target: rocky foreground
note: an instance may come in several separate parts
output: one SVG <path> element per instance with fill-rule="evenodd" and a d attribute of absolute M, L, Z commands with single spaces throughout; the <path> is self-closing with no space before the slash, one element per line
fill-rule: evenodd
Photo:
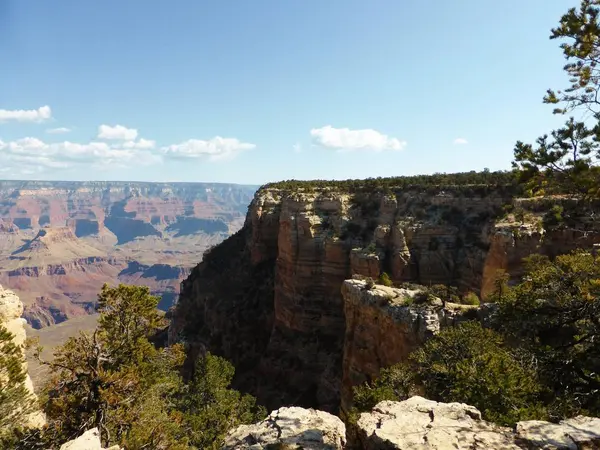
<path fill-rule="evenodd" d="M 267 419 L 255 425 L 241 426 L 231 432 L 226 441 L 224 449 L 235 450 L 251 449 L 255 450 L 280 449 L 330 450 L 352 448 L 356 450 L 434 450 L 513 450 L 526 449 L 591 450 L 600 449 L 600 418 L 578 417 L 555 424 L 541 421 L 531 421 L 519 422 L 514 429 L 499 427 L 481 419 L 481 413 L 474 407 L 460 403 L 439 403 L 416 396 L 402 402 L 385 401 L 380 403 L 369 413 L 362 413 L 357 425 L 359 441 L 351 445 L 346 443 L 345 424 L 337 417 L 324 412 L 299 408 L 282 408 L 271 413 Z"/>
<path fill-rule="evenodd" d="M 364 450 L 527 450 L 543 449 L 566 450 L 600 450 L 600 419 L 582 416 L 563 421 L 557 424 L 540 421 L 530 421 L 520 422 L 512 429 L 497 426 L 481 419 L 481 413 L 474 407 L 460 403 L 439 403 L 416 396 L 402 402 L 385 401 L 380 403 L 369 413 L 363 413 L 358 421 L 358 442 L 348 443 L 346 439 L 346 427 L 340 419 L 326 412 L 296 407 L 285 407 L 274 411 L 263 421 L 253 425 L 243 425 L 230 432 L 222 449 L 227 450 L 339 450 L 345 449 Z M 62 446 L 60 450 L 102 450 L 97 429 L 92 429 L 79 438 Z M 118 450 L 117 446 L 107 450 Z"/>

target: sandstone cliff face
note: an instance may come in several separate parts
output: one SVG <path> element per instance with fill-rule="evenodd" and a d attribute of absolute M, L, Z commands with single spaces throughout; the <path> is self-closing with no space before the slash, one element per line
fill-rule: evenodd
<path fill-rule="evenodd" d="M 542 253 L 553 254 L 600 241 L 598 233 L 587 233 L 585 239 L 570 240 L 574 232 L 567 230 L 547 232 L 540 228 L 542 212 L 533 210 L 525 225 L 503 218 L 503 207 L 516 201 L 508 195 L 492 189 L 411 189 L 393 194 L 357 192 L 350 194 L 326 188 L 308 192 L 287 192 L 273 188 L 259 190 L 251 204 L 243 230 L 215 249 L 214 262 L 200 264 L 182 285 L 182 291 L 174 316 L 172 338 L 186 327 L 187 341 L 229 358 L 237 366 L 237 387 L 248 389 L 270 408 L 288 404 L 316 407 L 330 411 L 338 411 L 343 389 L 403 357 L 422 338 L 411 334 L 413 325 L 407 322 L 392 351 L 385 350 L 385 340 L 373 333 L 375 320 L 381 320 L 390 329 L 401 327 L 379 311 L 345 304 L 341 284 L 355 274 L 377 277 L 385 270 L 395 282 L 409 281 L 427 285 L 440 283 L 457 285 L 461 290 L 487 294 L 499 268 L 518 273 L 521 257 L 535 249 Z M 384 348 L 378 360 L 364 356 L 364 367 L 357 349 L 361 345 L 369 349 Z M 348 348 L 348 333 L 361 343 L 353 350 Z M 241 281 L 243 287 L 232 286 Z"/>
<path fill-rule="evenodd" d="M 16 345 L 23 346 L 26 340 L 25 321 L 21 316 L 23 312 L 23 305 L 17 296 L 11 291 L 3 289 L 0 285 L 0 322 L 8 331 L 14 335 L 14 341 Z M 26 426 L 37 427 L 41 426 L 46 422 L 42 413 L 35 413 L 28 416 Z M 28 374 L 25 382 L 25 386 L 30 393 L 35 397 L 33 385 Z M 23 351 L 23 367 L 27 372 L 27 363 L 25 358 L 25 354 Z"/>
<path fill-rule="evenodd" d="M 35 327 L 50 325 L 92 311 L 99 290 L 105 282 L 112 284 L 119 282 L 148 285 L 153 293 L 162 297 L 161 308 L 168 309 L 179 292 L 179 285 L 207 248 L 220 242 L 242 226 L 246 209 L 256 188 L 249 186 L 203 183 L 56 182 L 28 181 L 0 181 L 0 282 L 18 293 L 25 305 L 25 318 Z"/>
<path fill-rule="evenodd" d="M 346 321 L 342 368 L 341 410 L 348 412 L 352 401 L 352 388 L 377 377 L 381 369 L 406 360 L 411 352 L 419 347 L 428 339 L 445 327 L 454 325 L 463 320 L 471 313 L 479 313 L 479 307 L 447 303 L 443 305 L 441 300 L 414 305 L 413 300 L 418 291 L 393 288 L 378 285 L 367 290 L 367 282 L 360 280 L 346 280 L 342 285 L 342 294 L 344 301 L 344 313 Z"/>

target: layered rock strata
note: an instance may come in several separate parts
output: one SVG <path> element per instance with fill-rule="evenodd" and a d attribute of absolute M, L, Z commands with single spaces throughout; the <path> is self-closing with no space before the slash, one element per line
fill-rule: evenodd
<path fill-rule="evenodd" d="M 235 232 L 242 226 L 247 207 L 256 188 L 251 186 L 208 183 L 172 183 L 0 181 L 0 283 L 16 292 L 25 305 L 25 316 L 32 326 L 39 328 L 92 312 L 99 289 L 105 282 L 149 285 L 153 293 L 162 297 L 159 307 L 165 310 L 169 308 L 178 294 L 180 282 L 201 259 L 204 251 Z"/>
<path fill-rule="evenodd" d="M 345 336 L 343 351 L 341 405 L 342 411 L 347 412 L 351 405 L 353 387 L 377 377 L 381 369 L 406 360 L 410 353 L 443 328 L 483 313 L 477 307 L 443 302 L 438 298 L 421 304 L 415 303 L 415 296 L 419 295 L 420 291 L 394 288 L 377 285 L 369 288 L 365 280 L 345 280 L 342 285 L 342 294 L 344 301 L 344 313 L 346 321 Z"/>
<path fill-rule="evenodd" d="M 183 337 L 197 351 L 207 349 L 232 361 L 237 369 L 235 385 L 258 396 L 259 401 L 272 409 L 288 403 L 338 412 L 342 391 L 353 382 L 344 382 L 344 354 L 358 355 L 356 350 L 346 349 L 348 324 L 367 323 L 382 315 L 371 309 L 346 306 L 342 293 L 342 283 L 356 274 L 377 278 L 385 271 L 395 283 L 413 282 L 425 285 L 440 284 L 456 285 L 463 294 L 470 291 L 486 296 L 493 286 L 498 269 L 519 275 L 522 257 L 534 252 L 551 255 L 600 242 L 600 237 L 592 222 L 577 230 L 567 226 L 544 229 L 546 213 L 551 205 L 537 205 L 514 199 L 505 191 L 478 186 L 440 189 L 413 188 L 391 194 L 355 191 L 351 193 L 325 188 L 308 191 L 287 191 L 271 188 L 259 190 L 251 203 L 243 230 L 214 249 L 183 283 L 171 332 L 171 342 Z M 410 336 L 411 325 L 406 325 L 405 342 L 395 342 L 399 349 L 378 361 L 365 359 L 363 368 L 355 355 L 351 371 L 350 380 L 373 374 L 420 342 L 420 336 Z M 370 348 L 375 354 L 384 340 L 373 333 L 361 335 L 356 329 L 352 333 L 360 338 L 367 354 Z M 520 221 L 504 211 L 516 205 L 527 212 Z"/>

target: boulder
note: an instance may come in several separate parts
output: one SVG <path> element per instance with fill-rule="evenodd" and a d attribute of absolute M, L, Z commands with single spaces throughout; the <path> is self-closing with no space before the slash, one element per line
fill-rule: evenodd
<path fill-rule="evenodd" d="M 223 449 L 228 450 L 240 450 L 244 449 L 263 450 L 276 448 L 290 450 L 298 449 L 311 450 L 332 450 L 343 449 L 345 445 L 345 424 L 337 417 L 325 412 L 297 407 L 284 407 L 274 411 L 264 421 L 251 425 L 242 425 L 230 432 L 226 439 Z"/>
<path fill-rule="evenodd" d="M 474 407 L 460 403 L 440 403 L 416 396 L 402 402 L 382 401 L 371 412 L 361 414 L 357 424 L 361 447 L 366 450 L 411 449 L 418 450 L 423 449 L 448 450 L 452 449 L 487 450 L 492 449 L 499 450 L 512 449 L 517 450 L 521 448 L 515 444 L 514 437 L 510 429 L 496 426 L 482 420 L 480 412 Z"/>
<path fill-rule="evenodd" d="M 371 412 L 361 414 L 357 424 L 360 449 L 369 450 L 413 449 L 418 450 L 433 449 L 438 450 L 455 449 L 474 450 L 483 449 L 506 450 L 520 449 L 535 450 L 600 450 L 600 418 L 580 416 L 557 423 L 541 421 L 525 421 L 517 423 L 514 430 L 509 428 L 501 427 L 482 420 L 480 411 L 473 407 L 462 403 L 440 403 L 416 396 L 402 402 L 385 401 L 378 403 Z"/>
<path fill-rule="evenodd" d="M 580 416 L 574 418 L 562 421 L 559 424 L 542 421 L 527 421 L 519 422 L 516 426 L 517 439 L 521 440 L 530 448 L 565 450 L 595 450 L 600 449 L 600 418 Z"/>
<path fill-rule="evenodd" d="M 62 445 L 59 450 L 105 450 L 101 445 L 100 434 L 97 428 L 94 428 L 87 431 L 79 437 Z M 106 450 L 120 450 L 120 446 L 112 446 Z"/>

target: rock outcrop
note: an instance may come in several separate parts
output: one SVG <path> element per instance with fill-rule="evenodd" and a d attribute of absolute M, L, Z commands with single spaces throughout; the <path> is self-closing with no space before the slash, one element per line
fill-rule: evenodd
<path fill-rule="evenodd" d="M 346 441 L 346 431 L 344 423 L 337 417 L 325 412 L 297 407 L 284 407 L 272 412 L 264 421 L 251 425 L 242 425 L 229 433 L 222 449 L 227 450 L 242 450 L 246 449 L 259 450 L 276 449 L 335 450 L 344 448 Z"/>
<path fill-rule="evenodd" d="M 341 408 L 345 413 L 350 409 L 352 397 L 352 387 L 374 379 L 379 375 L 380 369 L 406 360 L 409 354 L 444 327 L 451 326 L 474 315 L 481 314 L 478 307 L 443 302 L 438 298 L 419 304 L 414 300 L 420 291 L 375 285 L 369 289 L 365 280 L 345 280 L 342 285 L 342 294 L 344 301 L 344 313 L 346 321 L 342 368 Z"/>
<path fill-rule="evenodd" d="M 16 345 L 21 347 L 25 344 L 26 334 L 24 326 L 26 322 L 21 316 L 23 312 L 23 306 L 19 298 L 12 291 L 3 289 L 0 285 L 0 324 L 4 326 L 14 336 L 13 340 Z M 23 425 L 33 427 L 40 427 L 46 422 L 42 412 L 30 414 Z M 30 377 L 27 375 L 25 382 L 25 386 L 34 398 L 36 398 Z M 23 366 L 25 371 L 27 371 L 27 363 L 25 358 L 25 354 L 23 351 Z"/>
<path fill-rule="evenodd" d="M 378 362 L 367 356 L 361 364 L 357 350 L 348 349 L 348 324 L 367 324 L 381 316 L 374 309 L 346 306 L 342 293 L 342 283 L 356 274 L 375 278 L 385 271 L 395 283 L 412 282 L 427 285 L 440 283 L 454 285 L 462 292 L 488 293 L 500 268 L 519 274 L 522 256 L 534 251 L 551 255 L 600 242 L 600 234 L 587 223 L 582 231 L 572 231 L 572 227 L 544 229 L 544 216 L 551 205 L 539 206 L 512 198 L 509 191 L 486 186 L 455 187 L 445 188 L 410 188 L 391 194 L 355 190 L 351 193 L 326 187 L 309 190 L 287 191 L 275 188 L 264 188 L 257 192 L 250 206 L 243 229 L 214 249 L 183 283 L 170 334 L 172 342 L 185 335 L 195 353 L 207 349 L 232 361 L 237 369 L 234 387 L 251 392 L 271 410 L 290 403 L 337 413 L 343 391 L 356 379 L 375 373 L 382 367 L 410 349 L 421 337 L 411 336 L 395 354 Z M 378 349 L 377 334 L 357 327 L 353 332 L 367 349 Z M 527 209 L 526 223 L 506 214 L 504 207 L 517 203 L 519 208 Z M 344 380 L 344 367 L 350 367 L 353 374 Z M 392 319 L 385 325 L 393 328 Z M 344 354 L 353 355 L 344 361 Z"/>
<path fill-rule="evenodd" d="M 375 406 L 372 412 L 361 414 L 357 424 L 361 449 L 368 450 L 416 449 L 455 450 L 486 450 L 490 449 L 499 450 L 537 449 L 588 450 L 600 449 L 600 418 L 579 417 L 556 424 L 539 421 L 531 421 L 519 422 L 514 430 L 498 426 L 482 420 L 480 412 L 474 407 L 460 403 L 439 403 L 416 396 L 402 402 L 384 401 Z"/>
<path fill-rule="evenodd" d="M 64 444 L 60 448 L 60 450 L 105 450 L 102 446 L 100 438 L 100 434 L 97 428 L 94 428 L 87 431 L 77 438 Z M 106 450 L 120 450 L 120 447 L 118 445 L 107 448 Z"/>

